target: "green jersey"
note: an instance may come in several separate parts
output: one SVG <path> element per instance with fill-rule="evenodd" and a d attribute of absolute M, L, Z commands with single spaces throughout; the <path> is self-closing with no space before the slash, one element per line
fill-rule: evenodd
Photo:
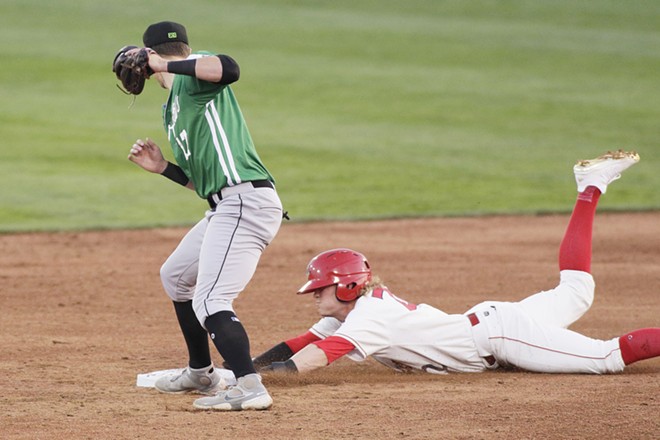
<path fill-rule="evenodd" d="M 255 180 L 274 180 L 259 158 L 237 101 L 229 85 L 223 85 L 200 80 L 192 76 L 175 75 L 168 100 L 163 110 L 164 125 L 177 162 L 194 185 L 197 194 L 204 199 L 225 187 Z"/>

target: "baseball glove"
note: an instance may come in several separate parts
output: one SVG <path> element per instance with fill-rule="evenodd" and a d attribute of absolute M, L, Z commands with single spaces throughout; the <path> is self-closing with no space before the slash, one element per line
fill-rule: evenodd
<path fill-rule="evenodd" d="M 113 61 L 113 71 L 122 84 L 123 88 L 119 87 L 124 93 L 136 95 L 140 94 L 143 90 L 146 81 L 153 72 L 147 63 L 149 58 L 146 48 L 139 49 L 135 46 L 123 46 L 117 53 Z"/>

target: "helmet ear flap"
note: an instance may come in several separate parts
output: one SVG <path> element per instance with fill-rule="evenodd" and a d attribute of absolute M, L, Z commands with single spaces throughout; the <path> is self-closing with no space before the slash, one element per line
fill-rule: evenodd
<path fill-rule="evenodd" d="M 338 300 L 342 302 L 349 302 L 357 299 L 365 285 L 371 280 L 371 272 L 365 272 L 352 275 L 344 276 L 342 280 L 338 283 L 335 295 Z"/>
<path fill-rule="evenodd" d="M 342 302 L 349 302 L 355 300 L 358 292 L 356 292 L 357 283 L 351 282 L 345 286 L 337 285 L 336 293 L 335 295 L 337 299 Z"/>

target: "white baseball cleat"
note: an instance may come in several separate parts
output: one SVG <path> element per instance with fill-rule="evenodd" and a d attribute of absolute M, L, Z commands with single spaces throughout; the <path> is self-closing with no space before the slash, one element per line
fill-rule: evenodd
<path fill-rule="evenodd" d="M 237 380 L 237 385 L 231 387 L 226 391 L 219 392 L 216 396 L 201 398 L 194 401 L 193 406 L 198 409 L 211 410 L 231 411 L 248 410 L 264 410 L 270 408 L 273 402 L 271 397 L 266 389 L 261 382 L 261 377 L 257 374 L 249 374 Z"/>
<path fill-rule="evenodd" d="M 226 386 L 220 375 L 212 366 L 200 369 L 185 368 L 178 373 L 159 378 L 154 385 L 157 390 L 164 393 L 178 394 L 193 393 L 213 395 Z"/>
<path fill-rule="evenodd" d="M 602 194 L 605 194 L 607 187 L 611 182 L 620 178 L 622 172 L 641 160 L 640 157 L 635 151 L 629 151 L 619 150 L 614 152 L 610 151 L 594 159 L 586 160 L 580 160 L 574 167 L 574 173 L 578 188 L 578 192 L 582 192 L 589 186 L 594 186 L 598 188 Z"/>

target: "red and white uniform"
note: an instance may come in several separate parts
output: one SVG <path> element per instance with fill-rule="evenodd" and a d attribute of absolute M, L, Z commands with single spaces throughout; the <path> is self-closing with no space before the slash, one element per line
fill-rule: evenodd
<path fill-rule="evenodd" d="M 323 318 L 311 328 L 310 332 L 322 339 L 332 336 L 345 340 L 348 344 L 340 344 L 340 348 L 351 360 L 362 361 L 370 355 L 380 363 L 400 371 L 422 370 L 431 373 L 464 372 L 479 372 L 504 366 L 515 366 L 529 371 L 555 373 L 610 373 L 623 371 L 625 365 L 621 356 L 618 338 L 605 341 L 593 339 L 571 331 L 566 328 L 582 316 L 592 304 L 595 285 L 592 276 L 585 271 L 563 270 L 560 275 L 560 284 L 554 289 L 537 293 L 519 302 L 488 301 L 474 307 L 464 314 L 449 314 L 426 304 L 415 305 L 398 298 L 385 288 L 377 288 L 358 299 L 355 306 L 343 323 L 334 318 Z M 467 317 L 473 313 L 477 316 L 478 323 Z M 323 340 L 314 343 L 325 351 Z M 338 356 L 335 343 L 335 356 L 329 358 L 331 362 Z"/>
<path fill-rule="evenodd" d="M 590 308 L 593 301 L 595 285 L 591 272 L 593 223 L 598 201 L 608 184 L 620 177 L 620 173 L 639 161 L 638 153 L 621 151 L 607 153 L 593 160 L 580 161 L 574 168 L 579 193 L 559 250 L 560 283 L 553 289 L 536 293 L 518 302 L 487 301 L 479 304 L 462 315 L 447 313 L 425 304 L 415 305 L 398 298 L 383 287 L 378 287 L 355 299 L 358 292 L 351 290 L 367 285 L 370 268 L 364 256 L 349 249 L 330 250 L 316 256 L 308 266 L 308 281 L 297 293 L 314 293 L 318 301 L 323 301 L 327 286 L 335 285 L 336 300 L 355 301 L 354 307 L 338 311 L 331 304 L 318 302 L 319 311 L 345 319 L 323 318 L 305 334 L 285 342 L 295 354 L 311 342 L 324 352 L 318 356 L 318 350 L 303 351 L 298 359 L 304 369 L 316 368 L 323 353 L 328 364 L 344 355 L 359 362 L 370 356 L 389 367 L 402 371 L 420 370 L 433 373 L 462 372 L 477 372 L 500 367 L 517 367 L 528 371 L 551 373 L 617 373 L 633 362 L 660 356 L 660 328 L 639 329 L 611 340 L 596 340 L 567 329 Z"/>

